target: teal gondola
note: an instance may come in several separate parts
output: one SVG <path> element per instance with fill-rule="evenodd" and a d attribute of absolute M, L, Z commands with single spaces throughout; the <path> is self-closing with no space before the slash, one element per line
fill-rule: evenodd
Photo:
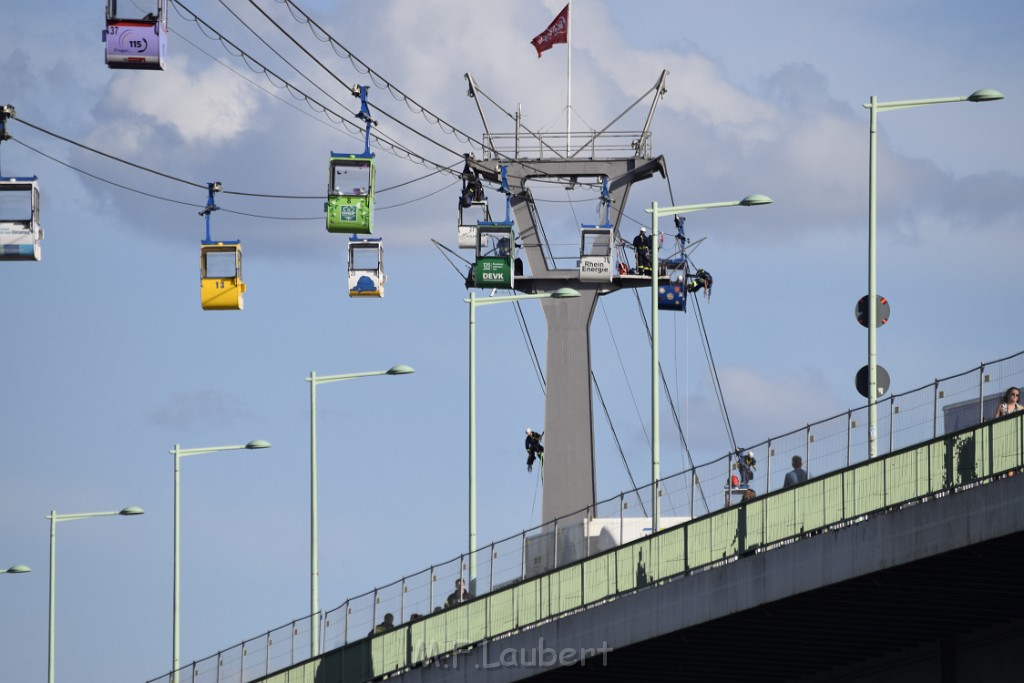
<path fill-rule="evenodd" d="M 501 166 L 501 190 L 506 196 L 506 213 L 504 221 L 477 221 L 476 258 L 473 268 L 472 286 L 483 288 L 513 288 L 515 275 L 514 260 L 515 233 L 511 215 L 511 192 L 507 182 L 507 166 Z"/>

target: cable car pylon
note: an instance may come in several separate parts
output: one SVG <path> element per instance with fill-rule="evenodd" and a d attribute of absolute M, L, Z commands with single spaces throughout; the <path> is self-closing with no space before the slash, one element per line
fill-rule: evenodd
<path fill-rule="evenodd" d="M 626 288 L 651 287 L 651 278 L 611 270 L 610 278 L 603 271 L 599 279 L 588 280 L 581 277 L 580 267 L 560 268 L 544 238 L 539 210 L 527 185 L 531 182 L 572 184 L 581 179 L 607 180 L 607 208 L 614 206 L 616 212 L 608 214 L 609 227 L 593 228 L 607 231 L 594 237 L 609 237 L 607 248 L 602 241 L 600 251 L 605 255 L 619 240 L 619 229 L 630 187 L 657 174 L 668 177 L 663 156 L 652 156 L 649 126 L 659 97 L 667 90 L 665 84 L 667 74 L 665 70 L 647 94 L 655 93 L 643 130 L 629 134 L 633 139 L 631 156 L 610 156 L 620 149 L 613 136 L 603 137 L 617 118 L 603 130 L 587 136 L 578 150 L 562 152 L 552 140 L 557 134 L 544 135 L 525 131 L 533 139 L 519 144 L 525 128 L 516 116 L 515 151 L 495 149 L 494 142 L 507 139 L 491 134 L 481 106 L 485 98 L 470 75 L 466 74 L 470 96 L 478 106 L 485 131 L 484 159 L 467 158 L 470 167 L 486 182 L 499 185 L 504 177 L 510 192 L 510 205 L 529 274 L 516 275 L 511 287 L 522 293 L 548 293 L 567 286 L 581 293 L 578 298 L 543 298 L 539 300 L 547 323 L 545 415 L 545 459 L 542 513 L 543 524 L 568 524 L 595 513 L 596 492 L 593 404 L 591 390 L 590 324 L 600 295 Z M 526 156 L 520 152 L 528 147 L 546 155 L 540 158 Z M 598 158 L 599 151 L 611 154 L 606 158 Z"/>

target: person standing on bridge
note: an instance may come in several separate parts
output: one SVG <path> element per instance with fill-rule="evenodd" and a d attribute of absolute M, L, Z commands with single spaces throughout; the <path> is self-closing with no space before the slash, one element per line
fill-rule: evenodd
<path fill-rule="evenodd" d="M 389 631 L 394 628 L 394 617 L 392 613 L 386 613 L 382 622 L 374 627 L 368 634 L 370 636 Z"/>
<path fill-rule="evenodd" d="M 783 488 L 795 486 L 806 481 L 808 476 L 806 472 L 802 467 L 802 458 L 798 455 L 794 455 L 791 462 L 793 468 L 790 472 L 786 474 L 784 481 Z"/>
<path fill-rule="evenodd" d="M 1024 410 L 1024 405 L 1019 404 L 1019 399 L 1020 393 L 1018 388 L 1010 387 L 1004 394 L 1002 401 L 997 408 L 995 415 L 996 418 L 1022 410 Z"/>
<path fill-rule="evenodd" d="M 462 577 L 455 580 L 455 589 L 447 598 L 445 602 L 445 608 L 450 608 L 462 602 L 464 602 L 474 598 L 474 595 L 466 588 Z"/>

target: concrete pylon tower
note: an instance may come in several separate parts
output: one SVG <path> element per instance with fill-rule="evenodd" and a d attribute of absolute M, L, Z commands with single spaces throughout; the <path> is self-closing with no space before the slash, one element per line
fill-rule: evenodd
<path fill-rule="evenodd" d="M 574 158 L 501 160 L 500 165 L 505 167 L 518 234 L 531 274 L 514 279 L 515 290 L 526 293 L 546 293 L 566 286 L 580 291 L 580 298 L 540 299 L 547 325 L 544 484 L 542 508 L 542 523 L 563 522 L 593 515 L 596 500 L 595 458 L 591 380 L 590 324 L 599 296 L 623 288 L 650 286 L 650 276 L 613 274 L 611 282 L 581 281 L 578 269 L 557 269 L 539 230 L 540 217 L 528 186 L 529 181 L 560 178 L 572 182 L 582 179 L 608 180 L 608 191 L 615 210 L 612 231 L 613 244 L 617 242 L 620 221 L 632 184 L 658 174 L 666 175 L 663 157 L 633 157 L 612 159 L 578 159 Z M 501 174 L 496 160 L 480 161 L 470 159 L 469 163 L 486 180 L 499 184 Z"/>

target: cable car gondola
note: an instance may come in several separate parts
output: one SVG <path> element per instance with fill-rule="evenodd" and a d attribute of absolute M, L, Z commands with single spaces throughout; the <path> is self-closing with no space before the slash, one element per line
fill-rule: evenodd
<path fill-rule="evenodd" d="M 209 197 L 206 207 L 199 213 L 206 218 L 206 239 L 201 242 L 200 258 L 201 278 L 201 301 L 203 310 L 242 310 L 244 304 L 243 297 L 246 287 L 242 279 L 242 253 L 240 241 L 213 241 L 210 237 L 210 214 L 219 208 L 214 203 L 214 193 L 222 190 L 221 183 L 208 183 Z"/>
<path fill-rule="evenodd" d="M 686 249 L 687 241 L 685 235 L 685 217 L 675 215 L 677 231 L 676 240 L 678 251 L 676 256 L 662 260 L 659 265 L 668 274 L 670 284 L 658 286 L 658 310 L 687 312 L 687 294 L 697 292 L 703 289 L 706 297 L 710 297 L 713 279 L 710 273 L 701 268 L 691 274 Z M 694 246 L 703 240 L 699 240 Z"/>
<path fill-rule="evenodd" d="M 339 154 L 332 151 L 329 164 L 329 181 L 327 201 L 325 207 L 327 214 L 326 228 L 329 233 L 371 234 L 373 226 L 375 171 L 375 160 L 369 145 L 371 125 L 377 123 L 371 119 L 366 99 L 369 86 L 355 86 L 352 93 L 361 98 L 361 107 L 358 118 L 366 123 L 365 148 L 362 154 Z"/>
<path fill-rule="evenodd" d="M 610 208 L 611 202 L 608 190 L 608 181 L 606 176 L 603 180 L 601 202 L 605 210 L 605 219 L 601 225 L 582 225 L 580 236 L 579 280 L 583 281 L 598 282 L 611 282 L 613 273 L 612 262 L 613 258 L 612 227 L 610 220 Z"/>
<path fill-rule="evenodd" d="M 41 260 L 41 243 L 43 232 L 39 222 L 39 192 L 37 176 L 0 178 L 0 260 Z"/>
<path fill-rule="evenodd" d="M 469 167 L 468 158 L 462 174 L 463 185 L 459 200 L 458 225 L 458 248 L 463 249 L 475 249 L 477 241 L 477 230 L 479 221 L 492 222 L 482 183 L 476 170 Z"/>
<path fill-rule="evenodd" d="M 41 257 L 40 242 L 44 236 L 39 221 L 39 211 L 40 203 L 37 177 L 4 177 L 0 174 L 0 260 L 30 260 L 39 261 Z M 7 120 L 15 116 L 14 106 L 8 104 L 0 107 L 0 143 L 11 138 L 6 129 Z"/>
<path fill-rule="evenodd" d="M 118 0 L 107 0 L 106 21 L 106 28 L 103 34 L 106 64 L 112 69 L 164 70 L 166 58 L 167 19 L 164 0 L 157 0 L 157 13 L 150 13 L 141 18 L 126 18 L 118 15 Z"/>
<path fill-rule="evenodd" d="M 472 285 L 481 288 L 502 288 L 513 289 L 515 270 L 513 262 L 515 241 L 514 225 L 511 218 L 511 193 L 507 181 L 507 166 L 501 166 L 501 191 L 506 194 L 506 215 L 504 221 L 477 221 L 476 258 L 473 269 Z"/>
<path fill-rule="evenodd" d="M 375 297 L 380 298 L 384 296 L 384 285 L 386 281 L 386 276 L 383 271 L 383 244 L 380 238 L 360 238 L 354 235 L 350 239 L 348 249 L 348 284 L 350 297 Z"/>

